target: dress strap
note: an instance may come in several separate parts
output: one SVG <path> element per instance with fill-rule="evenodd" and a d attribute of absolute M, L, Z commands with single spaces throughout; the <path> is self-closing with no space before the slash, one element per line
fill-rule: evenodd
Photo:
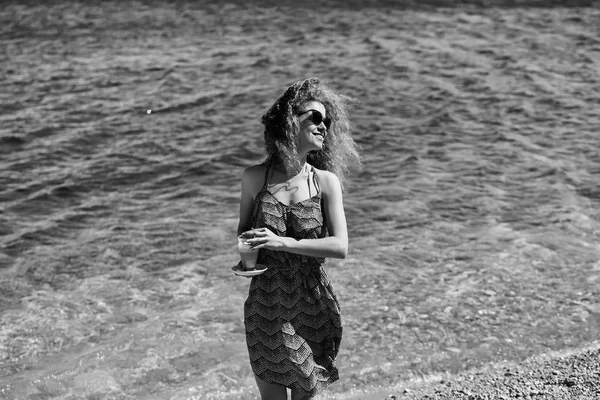
<path fill-rule="evenodd" d="M 263 187 L 263 189 L 267 189 L 270 181 L 271 178 L 272 180 L 273 171 L 274 173 L 274 167 L 272 170 L 271 167 L 273 163 L 274 162 L 270 161 L 266 169 L 264 182 Z M 269 175 L 270 171 L 271 173 L 270 178 Z"/>
<path fill-rule="evenodd" d="M 318 181 L 317 174 L 315 173 L 314 166 L 311 166 L 311 171 L 313 179 L 313 184 L 318 193 L 315 194 L 319 194 L 320 192 L 320 187 Z M 312 197 L 311 193 L 309 180 L 310 178 L 310 173 L 309 176 L 307 178 L 307 182 L 309 190 L 309 196 Z"/>
<path fill-rule="evenodd" d="M 309 198 L 312 198 L 311 190 L 310 179 L 310 172 L 312 171 L 314 177 L 314 170 L 311 169 L 311 171 L 307 172 L 307 183 L 309 194 Z"/>

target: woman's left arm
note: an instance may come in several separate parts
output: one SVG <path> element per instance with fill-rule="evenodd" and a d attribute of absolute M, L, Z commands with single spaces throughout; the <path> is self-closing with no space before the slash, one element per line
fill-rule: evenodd
<path fill-rule="evenodd" d="M 329 234 L 326 238 L 312 239 L 303 239 L 297 240 L 290 237 L 282 237 L 278 236 L 266 228 L 255 229 L 247 232 L 255 238 L 247 241 L 256 245 L 252 248 L 257 249 L 264 248 L 279 251 L 285 251 L 297 254 L 315 257 L 345 258 L 348 250 L 348 236 L 341 186 L 338 178 L 332 172 L 320 171 L 319 175 L 323 199 L 323 211 Z"/>

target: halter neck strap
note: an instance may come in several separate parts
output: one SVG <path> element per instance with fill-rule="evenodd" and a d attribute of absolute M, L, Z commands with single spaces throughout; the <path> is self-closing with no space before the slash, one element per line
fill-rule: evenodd
<path fill-rule="evenodd" d="M 309 193 L 309 197 L 313 197 L 311 187 L 310 180 L 312 174 L 313 184 L 318 194 L 320 191 L 320 185 L 318 184 L 318 180 L 313 166 L 309 164 L 310 168 L 307 174 L 307 185 Z M 270 161 L 266 168 L 263 189 L 268 190 L 268 186 L 270 183 L 274 173 L 275 169 L 274 162 Z"/>

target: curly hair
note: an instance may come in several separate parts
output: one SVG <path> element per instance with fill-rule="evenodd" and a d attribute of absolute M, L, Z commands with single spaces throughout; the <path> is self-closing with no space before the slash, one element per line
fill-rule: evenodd
<path fill-rule="evenodd" d="M 340 181 L 342 188 L 346 187 L 347 181 L 346 175 L 352 169 L 359 169 L 361 162 L 358 147 L 351 136 L 348 112 L 359 104 L 351 97 L 335 93 L 321 82 L 318 78 L 312 77 L 293 83 L 262 117 L 261 121 L 265 127 L 264 133 L 265 145 L 268 156 L 266 162 L 274 162 L 282 165 L 286 172 L 291 175 L 297 174 L 301 168 L 300 161 L 297 151 L 297 135 L 300 126 L 298 115 L 301 106 L 309 101 L 316 101 L 321 103 L 325 108 L 327 116 L 333 121 L 328 131 L 321 150 L 308 152 L 307 162 L 316 167 L 334 173 Z"/>

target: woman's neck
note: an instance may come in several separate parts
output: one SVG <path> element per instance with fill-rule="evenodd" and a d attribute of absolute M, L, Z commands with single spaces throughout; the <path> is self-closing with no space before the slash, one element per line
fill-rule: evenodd
<path fill-rule="evenodd" d="M 289 179 L 293 178 L 297 176 L 303 175 L 309 172 L 311 167 L 311 165 L 309 165 L 305 158 L 304 160 L 300 160 L 300 164 L 301 168 L 297 171 L 289 171 L 285 169 L 281 163 L 275 163 L 273 168 L 280 173 L 284 175 Z"/>

